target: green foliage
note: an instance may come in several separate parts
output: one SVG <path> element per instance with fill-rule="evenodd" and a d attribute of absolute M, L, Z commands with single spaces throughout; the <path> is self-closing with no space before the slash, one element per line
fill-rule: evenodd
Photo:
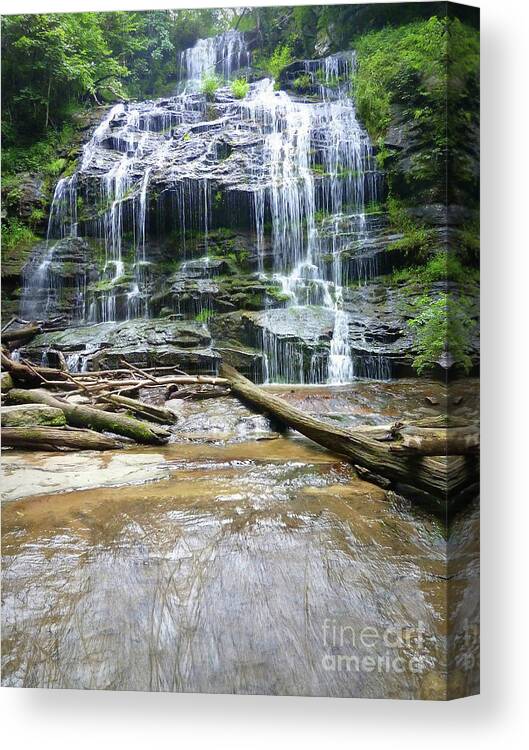
<path fill-rule="evenodd" d="M 177 50 L 193 45 L 198 37 L 204 37 L 228 27 L 232 14 L 226 8 L 170 11 L 118 12 L 44 14 L 2 16 L 2 62 L 3 105 L 2 134 L 5 147 L 41 140 L 48 130 L 58 131 L 62 124 L 70 119 L 72 112 L 88 102 L 101 102 L 129 96 L 141 97 L 163 93 L 169 81 L 175 79 L 177 72 Z"/>
<path fill-rule="evenodd" d="M 293 61 L 294 57 L 293 56 L 292 46 L 288 43 L 279 43 L 275 48 L 269 57 L 256 55 L 255 65 L 268 73 L 273 79 L 278 79 L 282 70 Z"/>
<path fill-rule="evenodd" d="M 26 245 L 34 242 L 38 239 L 34 234 L 29 227 L 16 218 L 9 218 L 2 221 L 2 229 L 1 234 L 2 248 L 8 250 L 12 249 L 20 245 Z"/>
<path fill-rule="evenodd" d="M 480 240 L 480 232 L 479 221 L 475 221 L 464 226 L 458 231 L 458 235 L 460 243 L 458 254 L 465 263 L 477 265 L 479 262 Z"/>
<path fill-rule="evenodd" d="M 429 367 L 433 365 L 446 353 L 453 364 L 468 372 L 472 364 L 469 354 L 471 350 L 471 337 L 475 324 L 472 318 L 470 301 L 466 298 L 442 293 L 435 300 L 426 295 L 417 299 L 415 305 L 416 316 L 410 320 L 408 324 L 414 333 L 415 347 L 418 353 L 413 362 L 413 366 L 419 374 Z"/>
<path fill-rule="evenodd" d="M 393 273 L 391 277 L 392 283 L 411 283 L 425 285 L 440 282 L 452 282 L 460 285 L 464 285 L 470 282 L 478 282 L 479 270 L 463 266 L 459 258 L 451 252 L 439 251 L 423 266 L 417 267 L 410 267 L 398 270 Z"/>
<path fill-rule="evenodd" d="M 388 250 L 401 251 L 411 260 L 415 262 L 424 261 L 431 251 L 433 241 L 435 238 L 435 231 L 424 227 L 418 226 L 406 231 L 405 236 L 388 244 Z"/>
<path fill-rule="evenodd" d="M 445 109 L 441 105 L 446 96 L 447 20 L 434 17 L 428 20 L 398 27 L 389 27 L 362 36 L 356 43 L 358 66 L 354 79 L 354 87 L 359 113 L 372 137 L 376 139 L 385 134 L 391 120 L 391 106 L 394 101 L 413 107 L 417 92 L 423 95 L 423 107 L 414 106 L 414 111 L 416 119 L 440 116 L 444 117 Z"/>
<path fill-rule="evenodd" d="M 34 229 L 40 224 L 44 222 L 46 218 L 46 212 L 42 209 L 34 208 L 31 213 L 29 220 L 29 226 Z"/>
<path fill-rule="evenodd" d="M 384 209 L 381 203 L 374 201 L 370 201 L 365 207 L 364 211 L 366 215 L 372 215 L 382 213 Z"/>
<path fill-rule="evenodd" d="M 231 90 L 233 95 L 238 99 L 244 99 L 248 93 L 250 86 L 246 79 L 241 77 L 234 80 L 231 85 Z"/>
<path fill-rule="evenodd" d="M 411 260 L 416 263 L 424 261 L 431 252 L 433 243 L 436 237 L 435 230 L 427 228 L 416 221 L 410 216 L 403 204 L 394 197 L 390 197 L 387 202 L 388 218 L 393 229 L 403 234 L 403 237 L 390 243 L 387 249 L 403 252 Z"/>
<path fill-rule="evenodd" d="M 299 76 L 293 81 L 293 85 L 295 89 L 302 91 L 308 88 L 312 85 L 312 81 L 311 77 L 308 73 L 304 73 Z"/>
<path fill-rule="evenodd" d="M 382 143 L 389 127 L 395 120 L 411 124 L 407 135 L 413 142 L 413 153 L 406 167 L 405 183 L 416 191 L 430 192 L 428 199 L 433 202 L 444 196 L 446 187 L 453 191 L 464 190 L 475 199 L 477 194 L 474 166 L 477 156 L 472 150 L 479 119 L 479 32 L 456 18 L 435 17 L 405 25 L 391 26 L 362 35 L 355 42 L 358 64 L 352 81 L 359 115 L 373 140 L 380 144 L 376 159 L 383 169 L 394 153 Z M 458 195 L 456 202 L 469 202 L 467 197 Z M 400 190 L 406 190 L 401 183 Z"/>
<path fill-rule="evenodd" d="M 205 95 L 208 100 L 213 100 L 217 91 L 221 84 L 221 80 L 215 75 L 211 75 L 203 78 L 201 82 L 201 92 Z"/>
<path fill-rule="evenodd" d="M 43 171 L 51 177 L 58 177 L 62 173 L 66 166 L 67 162 L 66 158 L 58 158 L 51 161 L 44 165 Z"/>
<path fill-rule="evenodd" d="M 207 324 L 210 319 L 213 315 L 213 310 L 209 309 L 210 308 L 206 308 L 201 311 L 195 316 L 195 321 L 203 324 Z"/>

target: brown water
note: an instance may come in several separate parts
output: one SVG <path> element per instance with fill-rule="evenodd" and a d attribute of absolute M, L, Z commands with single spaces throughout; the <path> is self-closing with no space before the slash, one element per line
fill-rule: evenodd
<path fill-rule="evenodd" d="M 352 467 L 306 440 L 273 434 L 268 423 L 230 399 L 183 405 L 176 441 L 163 448 L 136 448 L 116 454 L 68 456 L 62 469 L 56 455 L 9 453 L 4 468 L 13 496 L 35 493 L 6 503 L 3 509 L 3 685 L 24 686 L 413 698 L 444 698 L 448 647 L 454 647 L 449 664 L 457 670 L 458 689 L 475 688 L 473 673 L 462 659 L 468 648 L 466 619 L 477 616 L 476 547 L 477 508 L 467 508 L 454 527 L 460 557 L 448 570 L 445 534 L 437 521 L 356 477 Z M 293 393 L 289 397 L 347 422 L 370 412 L 356 393 L 354 409 L 345 395 L 312 392 Z M 411 414 L 424 412 L 424 395 L 401 387 L 373 412 L 374 421 L 406 406 Z M 447 635 L 447 577 L 454 581 L 451 619 Z M 58 493 L 57 476 L 77 487 L 91 487 Z M 39 478 L 48 493 L 39 495 Z M 218 433 L 216 444 L 204 439 Z"/>

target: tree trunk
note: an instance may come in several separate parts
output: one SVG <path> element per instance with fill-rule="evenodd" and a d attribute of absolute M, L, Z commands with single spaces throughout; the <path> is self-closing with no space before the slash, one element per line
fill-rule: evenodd
<path fill-rule="evenodd" d="M 0 407 L 1 427 L 29 428 L 34 427 L 62 427 L 66 425 L 65 415 L 61 409 L 42 404 L 25 404 L 21 405 L 4 406 Z"/>
<path fill-rule="evenodd" d="M 27 340 L 32 338 L 41 332 L 41 326 L 36 324 L 23 327 L 17 329 L 7 330 L 3 332 L 1 337 L 4 344 L 9 342 Z"/>
<path fill-rule="evenodd" d="M 445 510 L 447 500 L 475 482 L 478 464 L 474 457 L 426 457 L 419 455 L 400 454 L 391 450 L 391 446 L 396 444 L 366 430 L 348 431 L 329 425 L 305 413 L 276 396 L 255 385 L 230 366 L 223 364 L 220 372 L 229 382 L 234 393 L 260 410 L 269 413 L 286 425 L 298 431 L 331 451 L 345 456 L 353 463 L 364 467 L 374 474 L 387 478 L 395 485 L 403 484 L 410 488 L 425 492 L 435 499 L 438 507 Z"/>
<path fill-rule="evenodd" d="M 176 415 L 170 410 L 160 407 L 144 403 L 140 401 L 116 394 L 106 396 L 102 396 L 103 399 L 119 407 L 125 408 L 137 414 L 145 419 L 162 424 L 172 424 L 176 423 L 177 419 Z"/>
<path fill-rule="evenodd" d="M 64 413 L 68 424 L 77 427 L 89 427 L 99 432 L 106 431 L 132 439 L 139 443 L 152 444 L 164 444 L 171 435 L 167 430 L 120 414 L 108 413 L 90 406 L 69 403 L 52 395 L 41 389 L 27 390 L 13 389 L 8 392 L 8 400 L 12 403 L 42 403 L 62 409 Z"/>
<path fill-rule="evenodd" d="M 22 428 L 10 427 L 2 427 L 1 432 L 2 446 L 9 447 L 53 451 L 65 448 L 72 450 L 110 450 L 122 448 L 120 443 L 114 439 L 100 434 L 91 430 L 82 429 L 44 427 L 26 427 Z"/>
<path fill-rule="evenodd" d="M 458 428 L 436 429 L 405 427 L 399 433 L 401 440 L 397 443 L 390 446 L 390 450 L 394 452 L 428 456 L 439 456 L 474 455 L 479 452 L 479 432 L 471 428 Z"/>

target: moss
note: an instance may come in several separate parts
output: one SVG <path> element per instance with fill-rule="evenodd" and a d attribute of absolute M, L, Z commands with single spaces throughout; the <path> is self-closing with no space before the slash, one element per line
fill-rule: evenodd
<path fill-rule="evenodd" d="M 205 308 L 207 309 L 204 309 L 199 313 L 195 316 L 195 321 L 199 323 L 207 324 L 207 323 L 214 313 L 213 310 L 209 309 Z"/>
<path fill-rule="evenodd" d="M 14 386 L 13 381 L 11 375 L 7 372 L 0 372 L 0 389 L 3 394 L 10 390 Z"/>
<path fill-rule="evenodd" d="M 286 303 L 290 300 L 290 296 L 282 291 L 280 287 L 271 287 L 267 289 L 266 294 L 275 301 L 282 304 Z"/>
<path fill-rule="evenodd" d="M 11 408 L 2 413 L 2 426 L 7 427 L 29 427 L 38 426 L 61 427 L 66 424 L 66 419 L 64 414 L 61 409 L 43 405 L 36 407 L 33 405 L 28 405 L 11 409 Z"/>

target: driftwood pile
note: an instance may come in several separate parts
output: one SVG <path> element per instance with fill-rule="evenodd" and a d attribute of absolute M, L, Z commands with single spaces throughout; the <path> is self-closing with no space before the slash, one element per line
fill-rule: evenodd
<path fill-rule="evenodd" d="M 2 399 L 11 405 L 19 405 L 19 417 L 24 423 L 17 426 L 14 412 L 2 424 L 2 442 L 4 446 L 45 450 L 115 449 L 131 441 L 144 444 L 164 444 L 171 434 L 167 427 L 177 422 L 173 411 L 135 397 L 141 392 L 148 393 L 151 388 L 161 389 L 172 398 L 197 398 L 224 395 L 228 392 L 226 380 L 202 376 L 191 376 L 173 367 L 141 369 L 125 361 L 119 369 L 70 374 L 64 357 L 60 351 L 52 351 L 60 366 L 56 368 L 38 366 L 24 359 L 14 360 L 7 348 L 3 348 L 1 356 L 2 374 Z M 17 348 L 41 332 L 64 329 L 67 323 L 61 318 L 45 321 L 27 321 L 13 317 L 2 330 L 2 343 L 4 347 Z M 47 421 L 42 413 L 31 412 L 36 420 L 34 424 L 24 422 L 24 407 L 36 404 L 58 410 L 64 415 L 64 424 L 60 425 Z"/>

